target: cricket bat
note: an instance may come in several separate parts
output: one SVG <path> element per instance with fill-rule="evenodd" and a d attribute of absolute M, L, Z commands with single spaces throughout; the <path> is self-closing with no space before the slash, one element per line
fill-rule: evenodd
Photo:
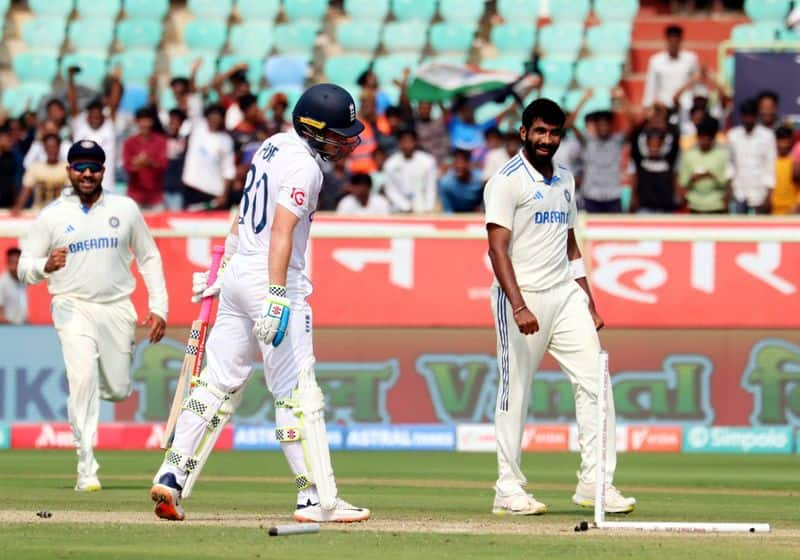
<path fill-rule="evenodd" d="M 208 324 L 213 304 L 213 297 L 206 297 L 201 300 L 199 316 L 191 325 L 182 365 L 161 444 L 162 449 L 168 449 L 172 444 L 176 423 L 181 410 L 181 406 L 194 379 L 199 376 L 203 361 Z M 215 282 L 220 264 L 225 250 L 224 246 L 213 246 L 212 255 L 207 285 L 211 285 Z"/>

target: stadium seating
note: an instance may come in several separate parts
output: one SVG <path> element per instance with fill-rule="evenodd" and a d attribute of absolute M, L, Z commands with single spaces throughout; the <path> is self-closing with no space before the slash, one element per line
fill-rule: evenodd
<path fill-rule="evenodd" d="M 583 125 L 583 117 L 589 113 L 602 110 L 611 110 L 613 105 L 610 91 L 598 88 L 595 88 L 591 98 L 586 102 L 579 115 L 576 124 Z M 564 106 L 567 111 L 573 111 L 577 106 L 584 94 L 584 90 L 576 89 L 567 92 L 564 99 Z"/>
<path fill-rule="evenodd" d="M 110 19 L 93 18 L 75 20 L 70 23 L 67 34 L 71 45 L 75 50 L 84 51 L 98 51 L 106 54 L 114 41 L 114 21 Z"/>
<path fill-rule="evenodd" d="M 4 18 L 6 14 L 7 13 L 11 3 L 11 0 L 0 0 L 0 16 Z M 2 30 L 0 30 L 0 34 L 2 34 Z M 0 26 L 1 29 L 3 27 L 1 26 Z"/>
<path fill-rule="evenodd" d="M 392 12 L 396 19 L 400 21 L 405 21 L 414 20 L 428 22 L 432 19 L 436 12 L 437 6 L 437 0 L 392 0 Z"/>
<path fill-rule="evenodd" d="M 266 23 L 259 21 L 245 21 L 245 22 L 231 27 L 229 38 L 229 46 L 232 52 L 239 55 L 257 57 L 264 57 L 270 52 L 273 46 L 274 30 Z"/>
<path fill-rule="evenodd" d="M 303 89 L 299 87 L 283 86 L 264 89 L 258 95 L 258 105 L 263 109 L 267 109 L 270 99 L 277 93 L 282 93 L 287 96 L 288 106 L 288 111 L 291 112 L 300 96 L 302 95 Z"/>
<path fill-rule="evenodd" d="M 314 23 L 319 28 L 327 12 L 328 6 L 328 0 L 289 0 L 284 2 L 284 13 L 290 22 L 299 21 L 309 21 Z"/>
<path fill-rule="evenodd" d="M 632 22 L 638 12 L 639 6 L 639 0 L 594 0 L 594 13 L 601 21 L 605 22 L 609 21 Z"/>
<path fill-rule="evenodd" d="M 631 42 L 631 24 L 620 21 L 614 21 L 595 26 L 589 28 L 586 34 L 587 46 L 593 55 L 613 56 L 621 60 L 625 59 L 629 50 Z"/>
<path fill-rule="evenodd" d="M 353 50 L 372 53 L 378 48 L 381 38 L 381 31 L 382 23 L 378 21 L 361 20 L 355 21 L 344 21 L 337 26 L 335 35 L 337 43 L 344 49 L 351 51 Z"/>
<path fill-rule="evenodd" d="M 583 40 L 583 24 L 575 22 L 568 22 L 566 23 L 554 23 L 540 29 L 539 42 L 539 47 L 541 51 L 547 55 L 554 55 L 575 60 L 581 48 Z"/>
<path fill-rule="evenodd" d="M 389 11 L 389 0 L 344 0 L 344 10 L 351 19 L 358 20 L 369 20 L 382 22 L 386 17 Z"/>
<path fill-rule="evenodd" d="M 209 84 L 216 73 L 216 55 L 206 52 L 192 52 L 174 56 L 170 59 L 169 68 L 171 76 L 178 77 L 176 76 L 189 77 L 191 74 L 191 67 L 196 60 L 201 59 L 203 62 L 197 71 L 195 79 L 197 84 L 201 86 Z"/>
<path fill-rule="evenodd" d="M 590 57 L 579 60 L 576 67 L 575 74 L 576 79 L 580 87 L 585 88 L 612 88 L 617 86 L 622 77 L 622 65 L 618 59 L 602 57 Z"/>
<path fill-rule="evenodd" d="M 778 39 L 783 42 L 788 42 L 795 43 L 800 42 L 800 33 L 793 29 L 782 28 L 778 30 Z"/>
<path fill-rule="evenodd" d="M 432 25 L 430 29 L 430 34 L 429 38 L 432 49 L 437 53 L 454 52 L 465 52 L 469 51 L 472 45 L 474 34 L 474 29 L 462 23 L 456 23 L 440 22 Z"/>
<path fill-rule="evenodd" d="M 59 17 L 63 19 L 67 17 L 72 12 L 74 4 L 74 0 L 28 0 L 28 5 L 32 12 L 38 17 L 46 16 L 49 17 Z"/>
<path fill-rule="evenodd" d="M 61 75 L 66 78 L 68 67 L 76 66 L 82 70 L 74 76 L 76 83 L 87 87 L 98 88 L 107 74 L 107 57 L 103 54 L 96 52 L 78 52 L 66 54 L 61 58 L 60 69 Z"/>
<path fill-rule="evenodd" d="M 279 24 L 274 27 L 274 43 L 275 47 L 280 53 L 289 54 L 300 54 L 310 59 L 312 54 L 317 35 L 318 24 L 300 21 L 293 23 Z"/>
<path fill-rule="evenodd" d="M 66 22 L 64 18 L 58 17 L 50 17 L 46 16 L 32 18 L 24 22 L 22 26 L 21 35 L 24 42 L 30 47 L 38 49 L 47 49 L 55 51 L 60 50 L 66 35 Z"/>
<path fill-rule="evenodd" d="M 734 27 L 731 32 L 731 40 L 736 43 L 741 44 L 751 43 L 756 44 L 770 43 L 776 40 L 778 28 L 773 22 L 760 22 L 758 23 L 740 24 Z"/>
<path fill-rule="evenodd" d="M 534 99 L 539 97 L 551 99 L 560 105 L 564 105 L 564 98 L 567 90 L 564 87 L 544 85 L 539 92 L 534 92 L 530 98 L 526 100 L 526 104 Z"/>
<path fill-rule="evenodd" d="M 410 21 L 400 21 L 387 23 L 383 29 L 382 43 L 385 49 L 391 53 L 413 53 L 417 55 L 421 54 L 427 41 L 427 24 L 420 21 L 408 20 Z"/>
<path fill-rule="evenodd" d="M 169 9 L 169 0 L 123 0 L 123 10 L 128 18 L 163 20 Z"/>
<path fill-rule="evenodd" d="M 155 70 L 156 60 L 156 53 L 152 51 L 139 49 L 132 49 L 112 56 L 110 62 L 110 68 L 114 68 L 120 66 L 122 73 L 122 79 L 123 83 L 146 84 Z"/>
<path fill-rule="evenodd" d="M 221 21 L 227 21 L 232 9 L 232 0 L 188 0 L 187 6 L 194 16 L 201 18 L 214 19 Z"/>
<path fill-rule="evenodd" d="M 36 109 L 42 99 L 51 94 L 52 88 L 48 82 L 26 82 L 14 88 L 5 88 L 2 93 L 2 99 L 0 103 L 10 115 L 15 117 L 20 116 L 26 109 Z"/>
<path fill-rule="evenodd" d="M 460 66 L 466 64 L 468 60 L 468 53 L 466 52 L 459 53 L 451 52 L 451 53 L 435 55 L 426 57 L 422 60 L 421 64 L 428 64 L 432 63 L 456 65 Z"/>
<path fill-rule="evenodd" d="M 499 0 L 497 6 L 498 13 L 503 18 L 506 23 L 517 22 L 529 22 L 536 23 L 540 14 L 540 9 L 539 0 Z"/>
<path fill-rule="evenodd" d="M 403 72 L 407 68 L 413 72 L 417 64 L 418 57 L 412 55 L 395 53 L 389 55 L 377 57 L 373 63 L 373 70 L 379 82 L 383 85 L 387 85 L 391 84 L 393 80 L 402 78 Z"/>
<path fill-rule="evenodd" d="M 590 0 L 570 0 L 566 2 L 558 1 L 549 3 L 550 13 L 550 17 L 555 23 L 568 22 L 584 22 L 590 10 Z"/>
<path fill-rule="evenodd" d="M 58 57 L 51 52 L 36 50 L 29 50 L 17 54 L 12 60 L 12 67 L 18 79 L 23 83 L 29 81 L 33 82 L 48 83 L 52 81 L 56 74 L 58 69 Z"/>
<path fill-rule="evenodd" d="M 573 63 L 571 59 L 555 58 L 550 57 L 539 60 L 539 68 L 542 74 L 544 83 L 548 86 L 565 87 L 569 86 L 572 81 L 573 73 Z"/>
<path fill-rule="evenodd" d="M 275 21 L 276 17 L 280 10 L 280 0 L 237 0 L 236 5 L 239 17 L 244 20 Z"/>
<path fill-rule="evenodd" d="M 275 55 L 268 58 L 264 65 L 265 76 L 270 84 L 275 87 L 302 87 L 307 79 L 309 72 L 308 59 L 303 56 L 289 55 Z"/>
<path fill-rule="evenodd" d="M 120 22 L 117 26 L 117 40 L 124 49 L 135 48 L 147 48 L 154 49 L 161 43 L 163 28 L 162 22 L 154 19 L 129 19 Z"/>
<path fill-rule="evenodd" d="M 101 19 L 113 22 L 116 18 L 120 11 L 122 3 L 121 0 L 104 0 L 100 1 L 94 0 L 77 0 L 76 7 L 78 14 L 81 19 Z"/>
<path fill-rule="evenodd" d="M 440 0 L 439 12 L 443 19 L 448 22 L 464 24 L 474 28 L 482 17 L 485 9 L 485 0 Z"/>
<path fill-rule="evenodd" d="M 366 56 L 355 54 L 339 55 L 329 56 L 324 62 L 323 72 L 328 81 L 336 83 L 356 83 L 359 76 L 370 67 L 370 58 Z"/>
<path fill-rule="evenodd" d="M 490 36 L 491 42 L 502 54 L 513 54 L 520 53 L 527 54 L 532 51 L 536 40 L 536 27 L 530 23 L 518 22 L 513 23 L 507 23 L 493 27 Z"/>
<path fill-rule="evenodd" d="M 227 41 L 227 23 L 217 20 L 197 19 L 187 23 L 183 31 L 183 37 L 186 44 L 191 50 L 207 53 L 218 53 Z"/>
<path fill-rule="evenodd" d="M 218 62 L 218 72 L 225 72 L 235 65 L 242 63 L 246 63 L 248 67 L 246 74 L 248 81 L 255 90 L 258 87 L 264 77 L 263 68 L 263 57 L 259 56 L 255 57 L 249 57 L 238 54 L 228 54 L 221 57 Z"/>
<path fill-rule="evenodd" d="M 530 59 L 527 57 L 516 55 L 503 55 L 491 59 L 487 59 L 481 62 L 480 66 L 486 70 L 509 71 L 509 72 L 522 73 L 524 70 L 525 63 Z"/>
<path fill-rule="evenodd" d="M 790 10 L 790 0 L 745 0 L 744 5 L 745 12 L 749 18 L 755 22 L 767 22 L 783 23 Z"/>

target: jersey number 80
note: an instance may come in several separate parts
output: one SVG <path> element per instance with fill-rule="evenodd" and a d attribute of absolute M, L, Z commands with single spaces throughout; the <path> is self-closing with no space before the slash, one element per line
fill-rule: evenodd
<path fill-rule="evenodd" d="M 265 228 L 267 221 L 267 211 L 268 177 L 266 172 L 262 173 L 260 178 L 256 179 L 256 169 L 255 165 L 251 164 L 248 170 L 242 196 L 242 205 L 239 220 L 239 224 L 244 225 L 249 212 L 250 223 L 255 233 L 258 234 Z M 256 224 L 257 216 L 260 212 L 260 218 Z M 259 190 L 264 194 L 259 198 Z"/>

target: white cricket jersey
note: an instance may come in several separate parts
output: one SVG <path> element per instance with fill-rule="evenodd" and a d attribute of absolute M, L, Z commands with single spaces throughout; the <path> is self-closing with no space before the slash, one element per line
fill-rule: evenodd
<path fill-rule="evenodd" d="M 166 319 L 168 300 L 160 254 L 136 203 L 128 197 L 105 192 L 90 208 L 85 209 L 70 187 L 59 197 L 40 212 L 22 242 L 18 274 L 22 283 L 33 284 L 47 278 L 49 292 L 54 296 L 62 296 L 99 303 L 109 303 L 128 298 L 135 289 L 135 279 L 129 267 L 134 256 L 148 290 L 150 311 Z M 43 270 L 51 250 L 65 246 L 68 250 L 65 268 L 48 274 Z"/>
<path fill-rule="evenodd" d="M 305 279 L 305 255 L 312 221 L 322 184 L 323 175 L 315 154 L 306 141 L 299 137 L 295 131 L 273 135 L 263 143 L 253 157 L 245 181 L 239 213 L 239 240 L 238 253 L 245 255 L 262 255 L 266 264 L 269 251 L 271 229 L 277 206 L 281 205 L 300 219 L 293 232 L 292 251 L 288 270 L 287 284 L 292 284 L 299 278 Z"/>
<path fill-rule="evenodd" d="M 509 256 L 521 291 L 538 291 L 548 289 L 560 283 L 572 279 L 567 252 L 567 230 L 574 227 L 577 210 L 575 200 L 575 185 L 573 176 L 563 166 L 556 166 L 552 180 L 548 181 L 529 163 L 522 151 L 510 160 L 487 183 L 484 194 L 485 224 L 496 224 L 511 231 Z"/>

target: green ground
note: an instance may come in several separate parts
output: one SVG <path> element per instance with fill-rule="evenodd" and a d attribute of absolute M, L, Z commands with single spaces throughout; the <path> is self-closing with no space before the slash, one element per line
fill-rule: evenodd
<path fill-rule="evenodd" d="M 148 493 L 151 475 L 159 462 L 158 452 L 98 452 L 104 491 L 90 495 L 73 492 L 74 453 L 50 451 L 11 451 L 0 453 L 0 549 L 4 558 L 303 558 L 498 558 L 502 557 L 601 558 L 797 558 L 797 543 L 800 536 L 800 480 L 797 456 L 739 456 L 621 455 L 618 486 L 638 498 L 639 508 L 625 520 L 724 521 L 770 522 L 776 530 L 768 535 L 609 534 L 595 530 L 574 534 L 573 525 L 592 514 L 571 505 L 577 456 L 568 454 L 527 454 L 523 463 L 537 497 L 551 506 L 545 517 L 497 518 L 488 513 L 493 495 L 494 455 L 488 454 L 396 453 L 337 453 L 334 458 L 341 494 L 350 501 L 373 509 L 373 521 L 351 526 L 324 527 L 320 534 L 269 539 L 264 528 L 280 522 L 289 523 L 295 493 L 281 453 L 232 452 L 215 454 L 186 506 L 189 519 L 183 523 L 160 522 L 152 516 Z M 38 519 L 36 511 L 51 510 L 52 519 Z"/>

